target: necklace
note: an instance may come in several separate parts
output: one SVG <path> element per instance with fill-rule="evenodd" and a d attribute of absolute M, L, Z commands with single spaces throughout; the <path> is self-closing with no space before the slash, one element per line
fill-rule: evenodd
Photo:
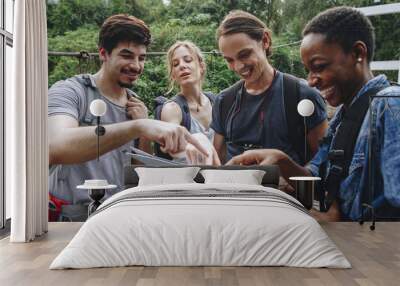
<path fill-rule="evenodd" d="M 199 112 L 200 111 L 200 107 L 202 107 L 201 101 L 201 97 L 200 99 L 200 103 L 195 102 L 196 106 L 195 108 L 196 112 Z"/>
<path fill-rule="evenodd" d="M 179 95 L 185 97 L 187 104 L 190 110 L 194 112 L 200 112 L 200 108 L 204 106 L 204 104 L 207 104 L 207 100 L 206 102 L 202 102 L 202 98 L 205 97 L 207 97 L 202 93 L 200 93 L 200 97 L 197 99 L 199 100 L 198 102 L 195 98 L 191 98 L 193 99 L 189 101 L 187 97 L 182 94 Z"/>

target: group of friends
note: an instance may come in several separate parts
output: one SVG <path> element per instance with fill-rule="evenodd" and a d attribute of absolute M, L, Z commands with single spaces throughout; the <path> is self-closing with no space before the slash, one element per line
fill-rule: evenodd
<path fill-rule="evenodd" d="M 137 94 L 133 93 L 130 89 L 143 72 L 147 49 L 151 42 L 150 30 L 142 20 L 128 15 L 114 15 L 105 20 L 100 30 L 98 43 L 101 68 L 96 74 L 79 75 L 56 83 L 49 89 L 48 113 L 49 121 L 49 162 L 50 166 L 49 187 L 50 202 L 57 215 L 69 206 L 88 204 L 88 194 L 75 188 L 88 178 L 105 179 L 119 187 L 107 193 L 107 197 L 123 189 L 123 167 L 130 164 L 130 158 L 124 154 L 133 146 L 153 154 L 151 142 L 155 142 L 157 155 L 194 164 L 233 165 L 274 164 L 279 166 L 283 179 L 290 184 L 290 176 L 317 176 L 323 178 L 320 187 L 321 209 L 311 211 L 318 220 L 358 220 L 362 215 L 366 194 L 373 184 L 373 196 L 370 201 L 378 218 L 385 219 L 400 218 L 400 136 L 400 126 L 396 114 L 400 109 L 400 87 L 391 84 L 384 75 L 373 76 L 370 68 L 375 46 L 374 28 L 367 17 L 355 9 L 348 7 L 335 7 L 318 14 L 304 28 L 300 52 L 302 61 L 308 73 L 307 81 L 282 72 L 273 67 L 269 61 L 272 50 L 271 32 L 262 21 L 252 14 L 242 11 L 231 11 L 220 24 L 216 32 L 219 50 L 230 69 L 240 77 L 239 81 L 216 95 L 203 91 L 202 85 L 206 72 L 206 64 L 200 49 L 191 41 L 178 41 L 170 47 L 167 53 L 167 67 L 172 91 L 176 85 L 180 93 L 162 102 L 155 115 L 157 120 L 148 118 L 148 109 Z M 97 98 L 103 99 L 107 106 L 107 113 L 100 119 L 106 130 L 101 139 L 100 150 L 101 158 L 97 160 L 96 120 L 89 110 L 90 101 Z M 311 100 L 314 105 L 314 113 L 305 120 L 297 114 L 296 106 L 303 99 Z M 328 125 L 325 101 L 337 109 Z M 374 94 L 380 97 L 369 101 Z M 372 156 L 374 166 L 370 165 Z"/>

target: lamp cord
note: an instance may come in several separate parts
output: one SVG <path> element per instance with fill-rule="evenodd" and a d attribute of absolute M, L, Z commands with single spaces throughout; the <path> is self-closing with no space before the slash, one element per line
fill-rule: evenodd
<path fill-rule="evenodd" d="M 308 161 L 307 160 L 307 130 L 306 121 L 306 117 L 302 117 L 304 118 L 304 131 L 305 129 L 304 136 L 304 153 L 305 165 Z"/>
<path fill-rule="evenodd" d="M 100 131 L 99 127 L 100 125 L 100 116 L 97 116 L 97 133 L 96 131 L 97 137 L 97 161 L 99 162 L 100 151 L 99 149 L 100 143 L 99 145 Z"/>

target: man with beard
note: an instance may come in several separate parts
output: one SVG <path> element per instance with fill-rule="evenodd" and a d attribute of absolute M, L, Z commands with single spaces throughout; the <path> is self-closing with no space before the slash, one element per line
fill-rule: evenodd
<path fill-rule="evenodd" d="M 130 158 L 123 153 L 135 145 L 145 150 L 149 150 L 148 142 L 152 140 L 160 144 L 164 152 L 176 153 L 185 149 L 186 143 L 190 142 L 205 154 L 206 152 L 184 127 L 173 124 L 147 119 L 148 115 L 147 108 L 129 88 L 136 81 L 143 71 L 147 47 L 150 43 L 151 37 L 149 29 L 143 21 L 132 16 L 124 15 L 113 15 L 103 23 L 99 35 L 99 54 L 102 65 L 99 71 L 93 75 L 78 75 L 56 83 L 49 89 L 48 115 L 49 121 L 49 162 L 50 166 L 49 187 L 51 212 L 50 219 L 56 221 L 61 211 L 72 220 L 84 220 L 86 211 L 84 207 L 90 201 L 87 192 L 76 189 L 77 185 L 81 185 L 86 179 L 100 179 L 107 180 L 109 184 L 116 184 L 117 188 L 106 193 L 106 197 L 120 191 L 123 184 L 123 167 L 130 163 Z M 90 104 L 93 99 L 102 99 L 107 107 L 107 112 L 100 118 L 107 132 L 100 138 L 100 159 L 96 161 L 97 151 L 97 143 L 95 131 L 96 119 L 91 114 L 89 108 Z"/>
<path fill-rule="evenodd" d="M 217 38 L 220 51 L 227 62 L 229 68 L 239 76 L 241 80 L 221 93 L 217 98 L 213 107 L 213 118 L 211 126 L 215 131 L 214 145 L 222 162 L 251 149 L 264 148 L 276 148 L 290 155 L 293 160 L 300 163 L 306 162 L 310 157 L 306 158 L 304 147 L 309 147 L 310 151 L 307 155 L 313 155 L 318 148 L 318 141 L 323 137 L 327 124 L 324 102 L 317 91 L 307 86 L 306 82 L 276 70 L 269 62 L 268 58 L 271 54 L 272 41 L 270 32 L 262 21 L 253 15 L 243 11 L 231 11 L 221 23 L 217 31 Z M 297 103 L 303 99 L 309 99 L 314 103 L 315 109 L 313 115 L 307 118 L 305 129 L 303 119 L 297 113 Z M 307 146 L 304 146 L 304 140 L 305 132 L 307 132 Z"/>

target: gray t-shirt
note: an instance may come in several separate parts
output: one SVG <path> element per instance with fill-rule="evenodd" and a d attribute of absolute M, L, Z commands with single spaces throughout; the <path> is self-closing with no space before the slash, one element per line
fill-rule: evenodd
<path fill-rule="evenodd" d="M 113 194 L 122 190 L 123 182 L 123 167 L 130 164 L 130 158 L 123 153 L 124 150 L 129 150 L 129 147 L 134 145 L 134 139 L 132 141 L 101 156 L 99 160 L 95 159 L 84 163 L 52 166 L 49 178 L 49 192 L 57 198 L 65 200 L 74 204 L 91 202 L 88 196 L 87 190 L 82 190 L 75 188 L 79 185 L 83 184 L 85 180 L 92 179 L 106 179 L 109 184 L 114 184 L 119 187 L 106 191 L 106 198 Z M 48 108 L 48 117 L 56 115 L 65 115 L 70 116 L 78 121 L 80 125 L 85 125 L 82 123 L 89 105 L 87 98 L 86 87 L 78 81 L 75 76 L 64 81 L 60 81 L 56 83 L 49 89 Z M 132 120 L 127 117 L 126 108 L 116 105 L 100 94 L 96 87 L 93 92 L 98 93 L 96 97 L 104 100 L 107 106 L 107 111 L 105 115 L 101 117 L 101 124 L 105 126 L 109 124 Z M 92 85 L 96 86 L 92 76 L 90 76 Z"/>

